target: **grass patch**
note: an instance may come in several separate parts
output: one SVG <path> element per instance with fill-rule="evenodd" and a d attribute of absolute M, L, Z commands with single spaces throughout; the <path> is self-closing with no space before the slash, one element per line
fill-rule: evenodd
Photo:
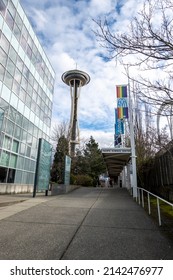
<path fill-rule="evenodd" d="M 160 209 L 162 212 L 163 210 L 163 213 L 168 215 L 173 218 L 173 206 L 170 205 L 160 200 L 159 199 Z M 150 198 L 151 207 L 152 206 L 158 207 L 157 206 L 157 199 L 155 198 Z"/>

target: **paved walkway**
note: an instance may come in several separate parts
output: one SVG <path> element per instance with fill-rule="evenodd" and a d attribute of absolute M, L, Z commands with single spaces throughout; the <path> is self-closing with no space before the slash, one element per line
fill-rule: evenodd
<path fill-rule="evenodd" d="M 83 260 L 107 260 L 144 259 L 148 260 L 161 259 L 173 260 L 173 240 L 168 237 L 164 229 L 160 228 L 156 222 L 152 220 L 144 210 L 132 198 L 126 189 L 81 188 L 67 194 L 56 196 L 48 196 L 40 195 L 33 199 L 31 195 L 18 195 L 8 196 L 4 195 L 0 196 L 0 260 L 12 259 L 17 260 L 26 259 L 38 259 L 42 260 L 46 259 Z M 13 205 L 1 204 L 9 202 L 17 202 Z"/>

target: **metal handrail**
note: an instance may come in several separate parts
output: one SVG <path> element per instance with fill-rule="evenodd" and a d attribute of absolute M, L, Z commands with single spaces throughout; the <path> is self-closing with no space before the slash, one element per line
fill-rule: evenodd
<path fill-rule="evenodd" d="M 145 189 L 137 187 L 137 197 L 139 205 L 141 204 L 141 199 L 142 201 L 142 206 L 144 209 L 144 197 L 143 192 L 146 192 L 147 194 L 148 205 L 148 209 L 149 215 L 151 214 L 151 210 L 150 197 L 151 195 L 155 197 L 156 197 L 157 201 L 157 210 L 158 214 L 159 226 L 161 226 L 162 222 L 161 220 L 160 205 L 159 201 L 161 200 L 162 201 L 173 207 L 173 203 L 171 203 L 160 197 L 152 193 Z M 141 189 L 141 193 L 140 195 L 140 191 Z"/>

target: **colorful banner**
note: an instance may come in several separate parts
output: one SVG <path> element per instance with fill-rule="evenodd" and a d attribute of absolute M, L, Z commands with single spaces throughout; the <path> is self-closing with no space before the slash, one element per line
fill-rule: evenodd
<path fill-rule="evenodd" d="M 115 135 L 122 134 L 124 134 L 124 122 L 121 120 L 122 119 L 118 117 L 118 110 L 120 108 L 118 108 L 116 109 L 115 110 Z"/>
<path fill-rule="evenodd" d="M 127 92 L 127 85 L 123 86 L 116 86 L 117 100 L 117 118 L 120 119 L 128 118 L 128 109 Z"/>
<path fill-rule="evenodd" d="M 127 85 L 123 86 L 116 86 L 117 98 L 119 98 L 126 97 L 127 99 Z"/>
<path fill-rule="evenodd" d="M 117 110 L 117 115 L 118 119 L 128 118 L 128 107 L 118 107 Z"/>

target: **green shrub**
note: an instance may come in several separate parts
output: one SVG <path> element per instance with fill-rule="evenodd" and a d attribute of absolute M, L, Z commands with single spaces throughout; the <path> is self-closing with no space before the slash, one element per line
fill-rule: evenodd
<path fill-rule="evenodd" d="M 73 185 L 77 185 L 76 181 L 76 177 L 78 176 L 71 174 L 70 177 L 70 184 Z"/>
<path fill-rule="evenodd" d="M 71 184 L 79 185 L 84 186 L 92 186 L 93 184 L 93 180 L 90 176 L 86 175 L 71 175 Z"/>

